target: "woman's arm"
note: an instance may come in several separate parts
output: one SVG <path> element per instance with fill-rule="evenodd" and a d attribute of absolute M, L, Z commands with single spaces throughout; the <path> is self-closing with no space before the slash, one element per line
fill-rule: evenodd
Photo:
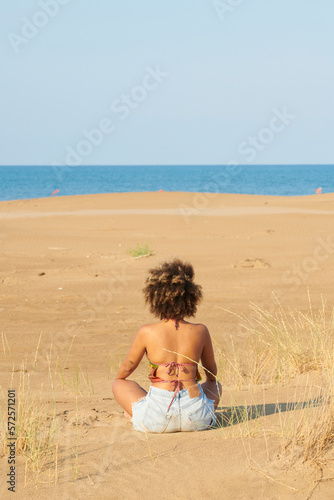
<path fill-rule="evenodd" d="M 217 370 L 217 366 L 215 361 L 212 343 L 210 334 L 207 328 L 205 327 L 205 333 L 204 331 L 205 338 L 203 350 L 201 356 L 201 361 L 204 368 L 207 380 L 212 380 L 212 381 L 216 380 Z"/>
<path fill-rule="evenodd" d="M 137 333 L 129 352 L 126 358 L 122 364 L 117 374 L 116 379 L 126 379 L 136 369 L 140 362 L 144 354 L 146 349 L 145 336 L 144 328 L 142 327 Z"/>

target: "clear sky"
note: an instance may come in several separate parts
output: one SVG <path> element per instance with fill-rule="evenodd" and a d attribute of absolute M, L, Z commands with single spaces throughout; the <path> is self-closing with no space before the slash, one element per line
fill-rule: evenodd
<path fill-rule="evenodd" d="M 334 0 L 16 0 L 9 2 L 2 1 L 0 6 L 1 108 L 0 165 L 43 165 L 62 164 L 103 165 L 148 164 L 225 164 L 231 162 L 250 164 L 334 163 L 334 28 Z"/>

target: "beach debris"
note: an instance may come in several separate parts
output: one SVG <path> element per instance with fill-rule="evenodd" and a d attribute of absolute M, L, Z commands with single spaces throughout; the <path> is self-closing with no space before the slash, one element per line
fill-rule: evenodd
<path fill-rule="evenodd" d="M 62 290 L 64 288 L 60 287 L 59 286 L 58 290 Z"/>
<path fill-rule="evenodd" d="M 37 275 L 42 276 L 46 274 L 45 272 L 42 272 Z"/>
<path fill-rule="evenodd" d="M 261 258 L 257 258 L 251 259 L 247 258 L 246 260 L 240 261 L 235 264 L 234 263 L 234 268 L 267 268 L 272 267 L 270 263 Z"/>
<path fill-rule="evenodd" d="M 52 196 L 59 192 L 59 189 L 57 189 L 50 195 Z"/>
<path fill-rule="evenodd" d="M 318 194 L 322 194 L 322 188 L 320 187 L 316 189 L 315 188 L 315 193 Z"/>
<path fill-rule="evenodd" d="M 163 191 L 165 190 L 161 189 L 157 192 L 165 192 Z"/>

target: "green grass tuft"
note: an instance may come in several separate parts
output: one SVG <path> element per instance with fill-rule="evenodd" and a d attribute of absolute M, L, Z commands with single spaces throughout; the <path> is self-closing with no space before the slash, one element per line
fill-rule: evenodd
<path fill-rule="evenodd" d="M 154 255 L 154 251 L 147 245 L 149 244 L 140 245 L 142 244 L 137 243 L 135 248 L 130 248 L 128 251 L 129 254 L 133 257 L 139 257 L 150 256 Z"/>

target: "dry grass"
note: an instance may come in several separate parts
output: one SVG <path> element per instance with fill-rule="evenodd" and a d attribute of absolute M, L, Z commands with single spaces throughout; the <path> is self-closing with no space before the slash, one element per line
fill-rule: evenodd
<path fill-rule="evenodd" d="M 322 308 L 315 313 L 309 301 L 309 309 L 307 313 L 291 310 L 285 311 L 277 301 L 278 308 L 276 314 L 271 314 L 254 304 L 250 304 L 250 315 L 236 315 L 248 335 L 247 345 L 245 351 L 247 355 L 241 365 L 236 358 L 234 346 L 232 345 L 233 356 L 230 361 L 236 365 L 234 371 L 238 373 L 238 378 L 242 374 L 242 381 L 250 383 L 275 382 L 281 382 L 289 380 L 298 374 L 314 371 L 332 370 L 334 366 L 334 309 L 327 315 L 326 304 L 322 301 Z"/>
<path fill-rule="evenodd" d="M 278 456 L 283 463 L 291 464 L 299 461 L 312 463 L 321 469 L 326 459 L 326 455 L 334 446 L 334 391 L 333 382 L 317 405 L 312 406 L 296 413 L 295 417 L 292 422 L 293 426 L 286 435 Z"/>
<path fill-rule="evenodd" d="M 220 361 L 218 378 L 224 385 L 228 380 L 230 387 L 238 389 L 248 387 L 252 384 L 263 384 L 289 388 L 294 378 L 303 374 L 317 374 L 321 379 L 321 384 L 312 381 L 312 377 L 303 390 L 302 396 L 290 407 L 285 405 L 283 410 L 282 401 L 277 401 L 277 413 L 279 417 L 279 426 L 272 430 L 272 433 L 280 436 L 282 444 L 278 456 L 283 464 L 290 465 L 297 462 L 312 464 L 319 468 L 325 460 L 327 452 L 334 448 L 334 317 L 333 310 L 328 311 L 323 300 L 321 310 L 314 312 L 309 300 L 309 310 L 305 313 L 299 311 L 285 310 L 277 303 L 277 313 L 270 314 L 252 303 L 250 316 L 237 316 L 248 335 L 246 349 L 237 353 L 232 342 L 229 356 L 215 348 Z M 231 396 L 232 403 L 227 426 L 239 424 L 241 436 L 254 436 L 254 426 L 250 426 L 250 421 L 258 417 L 248 410 L 257 406 L 246 402 L 243 408 L 235 405 Z M 261 432 L 257 426 L 257 435 Z"/>
<path fill-rule="evenodd" d="M 61 420 L 56 413 L 55 395 L 60 386 L 65 390 L 69 389 L 77 394 L 81 394 L 86 390 L 90 395 L 92 388 L 87 374 L 79 373 L 79 368 L 76 364 L 72 382 L 68 382 L 59 368 L 59 355 L 56 363 L 52 363 L 51 356 L 52 346 L 46 360 L 43 359 L 43 372 L 48 371 L 44 381 L 37 390 L 33 386 L 35 370 L 39 368 L 38 359 L 38 353 L 41 337 L 39 339 L 37 347 L 28 369 L 26 360 L 18 368 L 15 364 L 11 350 L 6 336 L 2 333 L 2 353 L 1 360 L 2 366 L 7 366 L 7 386 L 15 391 L 15 435 L 16 439 L 15 448 L 16 456 L 23 458 L 25 465 L 25 485 L 33 482 L 37 485 L 42 483 L 56 484 L 60 475 L 65 471 L 59 468 L 60 461 L 68 469 L 64 455 L 68 456 L 69 450 L 64 450 L 60 443 L 64 441 L 64 429 L 61 429 Z M 0 411 L 0 456 L 7 455 L 7 444 L 9 436 L 7 428 L 7 391 L 0 387 L 1 400 Z M 72 462 L 70 467 L 72 476 L 77 477 L 78 447 L 76 444 L 70 455 Z"/>
<path fill-rule="evenodd" d="M 15 380 L 15 374 L 19 373 L 19 383 L 10 386 L 15 388 L 15 452 L 24 458 L 25 466 L 25 484 L 29 483 L 33 477 L 36 482 L 43 481 L 47 481 L 51 483 L 57 482 L 55 465 L 57 462 L 59 433 L 58 422 L 55 412 L 55 404 L 53 400 L 48 398 L 50 387 L 41 386 L 39 395 L 31 389 L 30 377 L 25 367 L 24 363 L 18 372 L 13 368 L 11 375 L 12 380 Z M 2 401 L 0 418 L 2 450 L 3 455 L 7 454 L 6 446 L 9 435 L 7 429 L 7 414 L 6 410 L 7 400 L 7 394 L 2 390 Z"/>

